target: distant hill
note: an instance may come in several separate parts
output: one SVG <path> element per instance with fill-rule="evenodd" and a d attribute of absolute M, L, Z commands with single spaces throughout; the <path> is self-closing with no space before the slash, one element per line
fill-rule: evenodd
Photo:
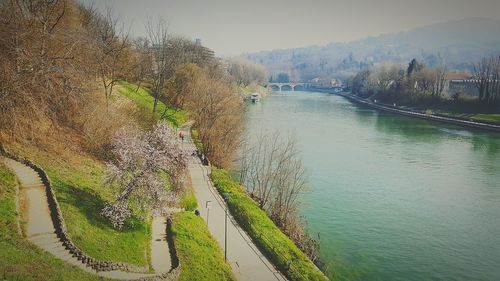
<path fill-rule="evenodd" d="M 317 77 L 343 77 L 382 61 L 392 61 L 406 64 L 413 58 L 420 59 L 430 66 L 444 63 L 451 69 L 471 69 L 473 63 L 477 61 L 482 57 L 500 51 L 500 20 L 480 18 L 469 18 L 467 19 L 459 20 L 430 25 L 404 32 L 371 37 L 347 43 L 331 43 L 324 46 L 314 46 L 303 48 L 284 49 L 245 54 L 244 56 L 267 67 L 271 75 L 275 77 L 281 72 L 289 73 L 291 80 L 304 81 Z"/>

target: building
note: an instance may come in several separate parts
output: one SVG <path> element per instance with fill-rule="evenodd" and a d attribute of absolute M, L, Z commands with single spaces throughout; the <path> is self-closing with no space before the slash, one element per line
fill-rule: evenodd
<path fill-rule="evenodd" d="M 446 97 L 454 97 L 458 95 L 476 97 L 478 96 L 478 90 L 476 86 L 476 81 L 473 76 L 469 73 L 465 72 L 449 72 L 446 76 L 446 80 L 445 85 L 443 91 L 443 95 Z"/>

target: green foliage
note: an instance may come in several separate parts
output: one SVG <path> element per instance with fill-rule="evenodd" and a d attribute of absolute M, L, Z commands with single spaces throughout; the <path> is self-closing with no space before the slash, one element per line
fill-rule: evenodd
<path fill-rule="evenodd" d="M 102 189 L 101 184 L 103 172 L 101 164 L 89 160 L 82 166 L 63 167 L 47 163 L 43 166 L 51 179 L 67 225 L 70 236 L 75 244 L 92 257 L 99 259 L 130 263 L 143 266 L 148 264 L 148 257 L 150 234 L 150 222 L 141 220 L 137 217 L 130 219 L 122 231 L 116 230 L 100 213 L 106 201 L 112 200 L 106 190 Z"/>
<path fill-rule="evenodd" d="M 226 170 L 212 168 L 211 178 L 215 186 L 225 199 L 231 211 L 231 213 L 239 223 L 247 232 L 270 260 L 291 280 L 327 280 L 327 278 L 289 238 L 281 231 L 238 183 L 233 180 Z"/>
<path fill-rule="evenodd" d="M 191 128 L 191 137 L 196 147 L 199 151 L 203 151 L 203 144 L 200 139 L 198 130 L 194 128 Z"/>
<path fill-rule="evenodd" d="M 494 122 L 499 122 L 500 124 L 500 114 L 475 114 L 470 118 L 478 120 Z"/>
<path fill-rule="evenodd" d="M 15 207 L 16 197 L 15 192 L 17 183 L 12 172 L 11 172 L 0 163 L 0 216 L 2 220 L 0 227 L 0 279 L 5 280 L 73 280 L 104 280 L 104 278 L 96 277 L 64 262 L 56 258 L 25 240 L 18 234 L 17 229 L 16 222 L 18 214 Z"/>
<path fill-rule="evenodd" d="M 120 94 L 132 100 L 139 106 L 145 109 L 149 112 L 153 112 L 153 107 L 154 99 L 147 90 L 141 87 L 140 86 L 136 93 L 137 85 L 132 84 L 124 81 L 118 82 L 121 87 L 117 87 L 119 94 Z M 187 111 L 180 109 L 166 106 L 163 102 L 159 101 L 157 107 L 156 111 L 154 115 L 156 121 L 162 119 L 174 127 L 178 127 L 187 121 Z"/>
<path fill-rule="evenodd" d="M 191 191 L 190 191 L 184 195 L 181 199 L 180 201 L 181 207 L 185 209 L 187 211 L 193 211 L 198 207 L 198 203 L 196 198 L 193 192 Z"/>
<path fill-rule="evenodd" d="M 17 227 L 16 218 L 17 214 L 15 202 L 15 192 L 17 183 L 14 175 L 7 168 L 3 166 L 3 160 L 4 159 L 0 158 L 0 217 L 2 218 L 2 222 L 0 225 L 0 232 L 3 238 L 8 238 L 12 232 L 16 232 Z M 18 235 L 13 235 L 14 238 Z"/>
<path fill-rule="evenodd" d="M 216 280 L 236 280 L 229 266 L 225 261 L 222 253 L 217 243 L 211 236 L 203 219 L 190 212 L 182 212 L 176 214 L 172 226 L 173 237 L 179 259 L 181 266 L 181 270 L 180 281 L 203 280 L 207 281 Z"/>
<path fill-rule="evenodd" d="M 454 117 L 469 118 L 475 120 L 481 121 L 496 122 L 500 123 L 500 114 L 486 114 L 466 113 L 443 113 L 441 114 L 448 115 Z"/>

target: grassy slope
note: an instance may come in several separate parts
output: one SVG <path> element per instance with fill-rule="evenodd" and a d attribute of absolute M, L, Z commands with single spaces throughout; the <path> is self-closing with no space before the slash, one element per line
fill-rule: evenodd
<path fill-rule="evenodd" d="M 216 242 L 211 236 L 205 223 L 201 218 L 196 216 L 192 213 L 187 211 L 176 214 L 174 220 L 172 229 L 174 236 L 174 241 L 179 259 L 181 264 L 181 274 L 179 280 L 189 281 L 196 280 L 236 280 L 229 266 L 225 261 L 221 250 Z M 135 93 L 136 85 L 121 82 L 121 88 L 118 88 L 118 92 L 124 96 L 134 101 L 139 105 L 148 109 L 148 111 L 152 111 L 152 107 L 153 99 L 146 90 L 142 89 Z M 176 110 L 168 108 L 166 115 L 171 115 L 167 120 L 172 126 L 177 127 L 187 121 L 187 112 L 183 110 Z M 197 208 L 198 204 L 189 181 L 188 184 L 188 191 L 185 196 L 181 199 L 181 207 L 186 208 L 186 210 L 191 211 Z M 159 112 L 163 112 L 166 107 L 163 103 L 159 102 L 158 106 Z"/>
<path fill-rule="evenodd" d="M 182 270 L 179 281 L 203 280 L 207 281 L 224 280 L 236 280 L 229 266 L 225 261 L 221 251 L 216 242 L 211 236 L 203 219 L 190 212 L 182 212 L 175 215 L 172 231 L 175 243 Z"/>
<path fill-rule="evenodd" d="M 113 228 L 99 213 L 105 202 L 112 199 L 110 192 L 102 187 L 102 179 L 104 167 L 102 163 L 83 153 L 77 153 L 73 151 L 64 151 L 57 155 L 33 149 L 29 150 L 16 149 L 19 155 L 28 155 L 30 159 L 45 169 L 51 180 L 58 200 L 71 238 L 76 245 L 86 253 L 97 259 L 131 263 L 142 266 L 149 265 L 150 221 L 145 222 L 136 218 L 131 220 L 129 226 L 120 231 Z"/>
<path fill-rule="evenodd" d="M 148 265 L 149 238 L 150 224 L 137 219 L 131 220 L 131 226 L 123 231 L 116 231 L 99 215 L 99 211 L 106 200 L 110 200 L 110 193 L 101 187 L 104 164 L 82 152 L 77 153 L 70 148 L 61 149 L 60 153 L 42 151 L 36 148 L 9 146 L 13 152 L 26 156 L 45 169 L 51 179 L 72 239 L 80 248 L 90 255 L 99 259 L 128 262 L 140 265 Z M 104 280 L 89 275 L 58 260 L 24 240 L 15 233 L 15 208 L 12 188 L 13 176 L 0 167 L 0 213 L 2 220 L 0 231 L 2 238 L 0 242 L 0 268 L 3 272 L 6 268 L 12 271 L 12 280 Z M 224 279 L 235 280 L 228 264 L 224 261 L 221 249 L 210 235 L 206 226 L 202 219 L 187 211 L 177 215 L 174 226 L 176 246 L 182 266 L 181 280 L 220 280 Z M 142 106 L 152 110 L 152 99 L 145 90 L 140 90 L 138 94 L 130 92 L 136 88 L 130 83 L 118 90 L 123 95 Z M 170 110 L 170 124 L 177 126 L 185 122 L 187 117 L 186 112 L 181 110 Z M 196 208 L 197 202 L 191 190 L 181 201 L 184 207 L 190 210 Z M 4 192 L 1 186 L 9 186 L 9 192 Z M 164 109 L 165 105 L 160 103 L 158 107 Z"/>
<path fill-rule="evenodd" d="M 272 221 L 267 215 L 254 201 L 238 183 L 233 180 L 227 171 L 212 168 L 211 178 L 218 191 L 222 194 L 228 194 L 225 197 L 232 214 L 243 227 L 256 243 L 271 260 L 277 266 L 281 269 L 290 280 L 328 280 L 314 265 L 303 252 L 299 250 L 296 246 Z"/>
<path fill-rule="evenodd" d="M 149 112 L 153 112 L 153 108 L 154 98 L 143 88 L 139 88 L 136 93 L 137 86 L 133 84 L 122 81 L 119 84 L 117 88 L 117 92 L 122 95 L 130 99 L 140 106 L 147 109 Z M 173 108 L 166 106 L 163 102 L 158 102 L 157 109 L 155 113 L 155 119 L 162 119 L 167 121 L 171 126 L 178 127 L 187 121 L 187 113 L 185 110 Z"/>
<path fill-rule="evenodd" d="M 0 279 L 11 280 L 89 280 L 103 280 L 105 279 L 93 276 L 54 257 L 23 239 L 17 232 L 16 219 L 18 215 L 16 211 L 15 204 L 16 199 L 15 190 L 17 184 L 14 175 L 0 163 L 0 215 L 1 219 L 0 228 Z"/>
<path fill-rule="evenodd" d="M 126 227 L 120 231 L 113 228 L 99 213 L 106 201 L 112 200 L 111 194 L 101 186 L 104 167 L 103 163 L 96 160 L 88 155 L 81 153 L 70 152 L 66 155 L 55 155 L 33 150 L 22 153 L 22 155 L 29 155 L 31 159 L 45 169 L 51 179 L 71 237 L 74 243 L 89 255 L 97 259 L 131 263 L 142 266 L 149 265 L 150 221 L 143 221 L 137 218 L 131 219 Z M 123 82 L 118 90 L 120 94 L 130 99 L 138 105 L 152 110 L 153 98 L 142 88 L 135 94 L 135 85 Z M 185 111 L 167 108 L 161 101 L 158 105 L 158 112 L 166 112 L 166 121 L 175 126 L 184 123 L 186 116 Z M 157 113 L 157 118 L 161 117 Z"/>

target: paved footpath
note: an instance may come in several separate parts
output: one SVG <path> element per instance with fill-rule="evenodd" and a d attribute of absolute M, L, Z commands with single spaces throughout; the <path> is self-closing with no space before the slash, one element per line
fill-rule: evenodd
<path fill-rule="evenodd" d="M 159 274 L 168 272 L 171 268 L 171 261 L 169 249 L 166 240 L 166 221 L 164 217 L 154 217 L 152 223 L 152 239 L 151 244 L 152 250 L 151 261 L 155 274 L 127 272 L 117 270 L 111 271 L 103 271 L 97 272 L 84 264 L 75 257 L 73 257 L 58 238 L 51 218 L 47 200 L 46 189 L 39 176 L 33 169 L 21 163 L 11 159 L 5 158 L 5 164 L 14 171 L 23 187 L 23 191 L 27 200 L 27 211 L 26 236 L 29 241 L 57 257 L 70 264 L 74 265 L 87 272 L 95 274 L 104 277 L 115 279 L 130 280 L 155 277 Z"/>
<path fill-rule="evenodd" d="M 227 259 L 238 280 L 247 281 L 264 281 L 287 280 L 262 254 L 244 231 L 243 231 L 227 211 Z M 226 210 L 227 206 L 222 198 L 212 184 L 209 178 L 210 168 L 202 165 L 198 157 L 194 156 L 190 158 L 188 169 L 199 206 L 200 215 L 207 221 L 208 227 L 212 235 L 219 244 L 223 251 L 225 248 L 225 228 Z M 190 138 L 189 125 L 179 128 L 185 134 L 185 140 L 183 144 L 185 148 L 194 150 L 194 146 Z M 209 208 L 205 208 L 208 201 Z"/>

